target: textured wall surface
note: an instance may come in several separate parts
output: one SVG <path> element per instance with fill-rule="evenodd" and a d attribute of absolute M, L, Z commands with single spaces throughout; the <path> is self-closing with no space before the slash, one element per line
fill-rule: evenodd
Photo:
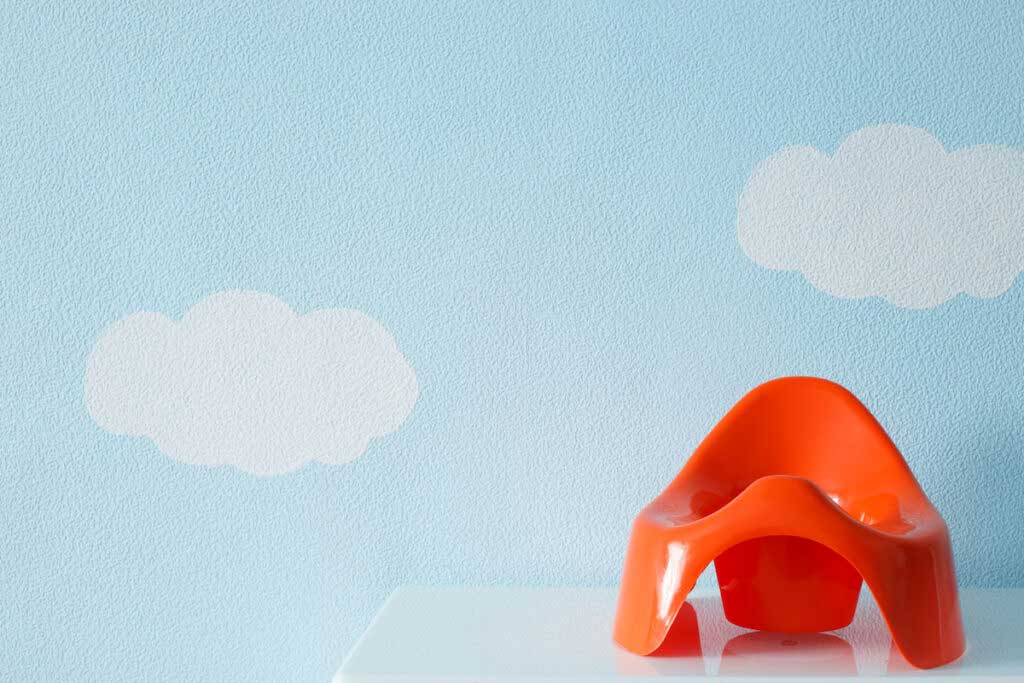
<path fill-rule="evenodd" d="M 929 309 L 899 308 L 880 298 L 839 299 L 812 287 L 800 273 L 766 269 L 747 257 L 737 238 L 737 200 L 756 165 L 789 144 L 832 152 L 848 133 L 885 122 L 924 128 L 949 150 L 987 144 L 1024 148 L 1024 5 L 977 3 L 954 12 L 931 2 L 820 7 L 826 3 L 566 4 L 514 9 L 399 2 L 282 4 L 277 8 L 218 2 L 6 4 L 0 10 L 0 370 L 4 385 L 0 409 L 0 671 L 21 680 L 327 680 L 390 590 L 403 583 L 604 585 L 616 582 L 630 518 L 677 470 L 708 429 L 743 393 L 765 379 L 784 374 L 819 374 L 846 384 L 878 415 L 949 523 L 963 583 L 996 586 L 1024 585 L 1020 491 L 1024 462 L 1024 283 L 991 300 L 960 295 Z M 322 308 L 356 308 L 386 326 L 416 373 L 420 397 L 404 425 L 348 464 L 311 463 L 281 476 L 261 477 L 230 467 L 193 466 L 166 456 L 149 440 L 110 434 L 92 422 L 82 394 L 90 348 L 109 323 L 141 310 L 177 318 L 207 294 L 233 288 L 270 292 L 300 313 Z"/>

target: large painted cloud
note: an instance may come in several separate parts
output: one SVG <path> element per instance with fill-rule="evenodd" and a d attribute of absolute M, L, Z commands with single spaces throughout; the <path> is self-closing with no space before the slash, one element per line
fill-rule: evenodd
<path fill-rule="evenodd" d="M 210 466 L 229 465 L 254 474 L 269 475 L 291 471 L 312 460 L 333 464 L 351 461 L 363 454 L 371 440 L 396 430 L 409 415 L 419 393 L 415 373 L 397 347 L 390 333 L 373 319 L 356 310 L 326 309 L 299 315 L 272 295 L 246 291 L 227 291 L 202 299 L 177 322 L 159 313 L 140 312 L 121 319 L 104 331 L 92 350 L 85 375 L 85 402 L 95 422 L 112 433 L 148 437 L 167 455 L 184 462 Z"/>
<path fill-rule="evenodd" d="M 900 307 L 931 308 L 961 293 L 988 299 L 1004 293 L 1024 267 L 1024 152 L 1001 146 L 983 145 L 947 152 L 939 141 L 925 130 L 901 125 L 882 125 L 862 129 L 845 138 L 832 156 L 812 147 L 786 147 L 762 162 L 749 179 L 738 203 L 738 239 L 748 256 L 767 268 L 800 271 L 815 287 L 841 298 L 879 296 Z"/>

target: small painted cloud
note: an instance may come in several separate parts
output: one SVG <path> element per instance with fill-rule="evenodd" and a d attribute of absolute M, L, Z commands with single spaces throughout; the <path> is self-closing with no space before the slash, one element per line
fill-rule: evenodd
<path fill-rule="evenodd" d="M 883 125 L 861 129 L 847 137 L 832 156 L 812 147 L 785 147 L 761 163 L 751 175 L 739 199 L 737 232 L 740 244 L 749 257 L 767 268 L 800 271 L 815 287 L 840 298 L 882 297 L 898 307 L 931 308 L 963 292 L 984 299 L 1004 294 L 1024 267 L 1024 152 L 1002 146 L 981 145 L 949 152 L 926 130 L 900 125 Z"/>
<path fill-rule="evenodd" d="M 85 374 L 85 403 L 96 424 L 113 433 L 149 437 L 166 455 L 183 462 L 208 466 L 229 465 L 257 475 L 274 475 L 297 469 L 307 462 L 344 463 L 363 455 L 371 440 L 395 431 L 409 415 L 419 395 L 415 374 L 388 331 L 373 319 L 354 309 L 321 309 L 301 316 L 272 295 L 247 291 L 225 291 L 202 299 L 177 322 L 159 313 L 141 312 L 124 317 L 107 328 L 94 345 Z"/>

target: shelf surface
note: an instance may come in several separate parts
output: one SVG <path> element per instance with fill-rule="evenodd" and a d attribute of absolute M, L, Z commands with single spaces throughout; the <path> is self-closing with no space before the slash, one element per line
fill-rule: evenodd
<path fill-rule="evenodd" d="M 618 591 L 604 588 L 443 588 L 403 587 L 388 599 L 335 677 L 336 683 L 446 683 L 475 681 L 492 683 L 639 682 L 663 676 L 679 682 L 714 678 L 733 682 L 777 680 L 869 680 L 1024 681 L 1024 589 L 961 589 L 961 599 L 968 642 L 967 654 L 950 665 L 925 671 L 912 668 L 897 651 L 869 592 L 863 589 L 855 620 L 846 628 L 833 632 L 795 635 L 749 631 L 725 621 L 716 589 L 693 591 L 664 645 L 655 656 L 641 657 L 617 648 L 610 635 Z"/>

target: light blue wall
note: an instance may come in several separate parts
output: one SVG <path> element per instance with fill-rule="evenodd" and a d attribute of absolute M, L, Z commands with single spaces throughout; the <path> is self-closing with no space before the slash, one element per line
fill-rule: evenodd
<path fill-rule="evenodd" d="M 930 2 L 810 8 L 824 3 L 605 5 L 590 2 L 549 8 L 424 7 L 425 3 L 309 4 L 272 10 L 235 3 L 156 3 L 141 7 L 6 4 L 0 12 L 0 369 L 3 379 L 0 497 L 0 670 L 18 679 L 326 680 L 390 590 L 402 583 L 605 584 L 616 582 L 630 517 L 675 473 L 700 438 L 747 389 L 777 374 L 818 374 L 841 381 L 859 395 L 890 431 L 951 527 L 962 582 L 1003 586 L 1024 584 L 1020 490 L 1024 468 L 1024 283 L 991 302 L 960 297 L 929 311 L 902 310 L 880 300 L 844 301 L 819 292 L 794 273 L 769 272 L 746 258 L 736 239 L 736 198 L 755 164 L 788 143 L 833 149 L 845 134 L 887 121 L 926 128 L 950 148 L 989 142 L 1024 147 L 1024 5 L 976 3 L 955 12 Z M 101 432 L 83 408 L 81 376 L 91 344 L 110 321 L 142 309 L 178 316 L 205 294 L 235 287 L 271 292 L 301 311 L 324 307 L 358 307 L 388 326 L 418 375 L 421 397 L 406 424 L 351 465 L 308 467 L 274 479 L 184 465 L 161 454 L 151 442 Z"/>

